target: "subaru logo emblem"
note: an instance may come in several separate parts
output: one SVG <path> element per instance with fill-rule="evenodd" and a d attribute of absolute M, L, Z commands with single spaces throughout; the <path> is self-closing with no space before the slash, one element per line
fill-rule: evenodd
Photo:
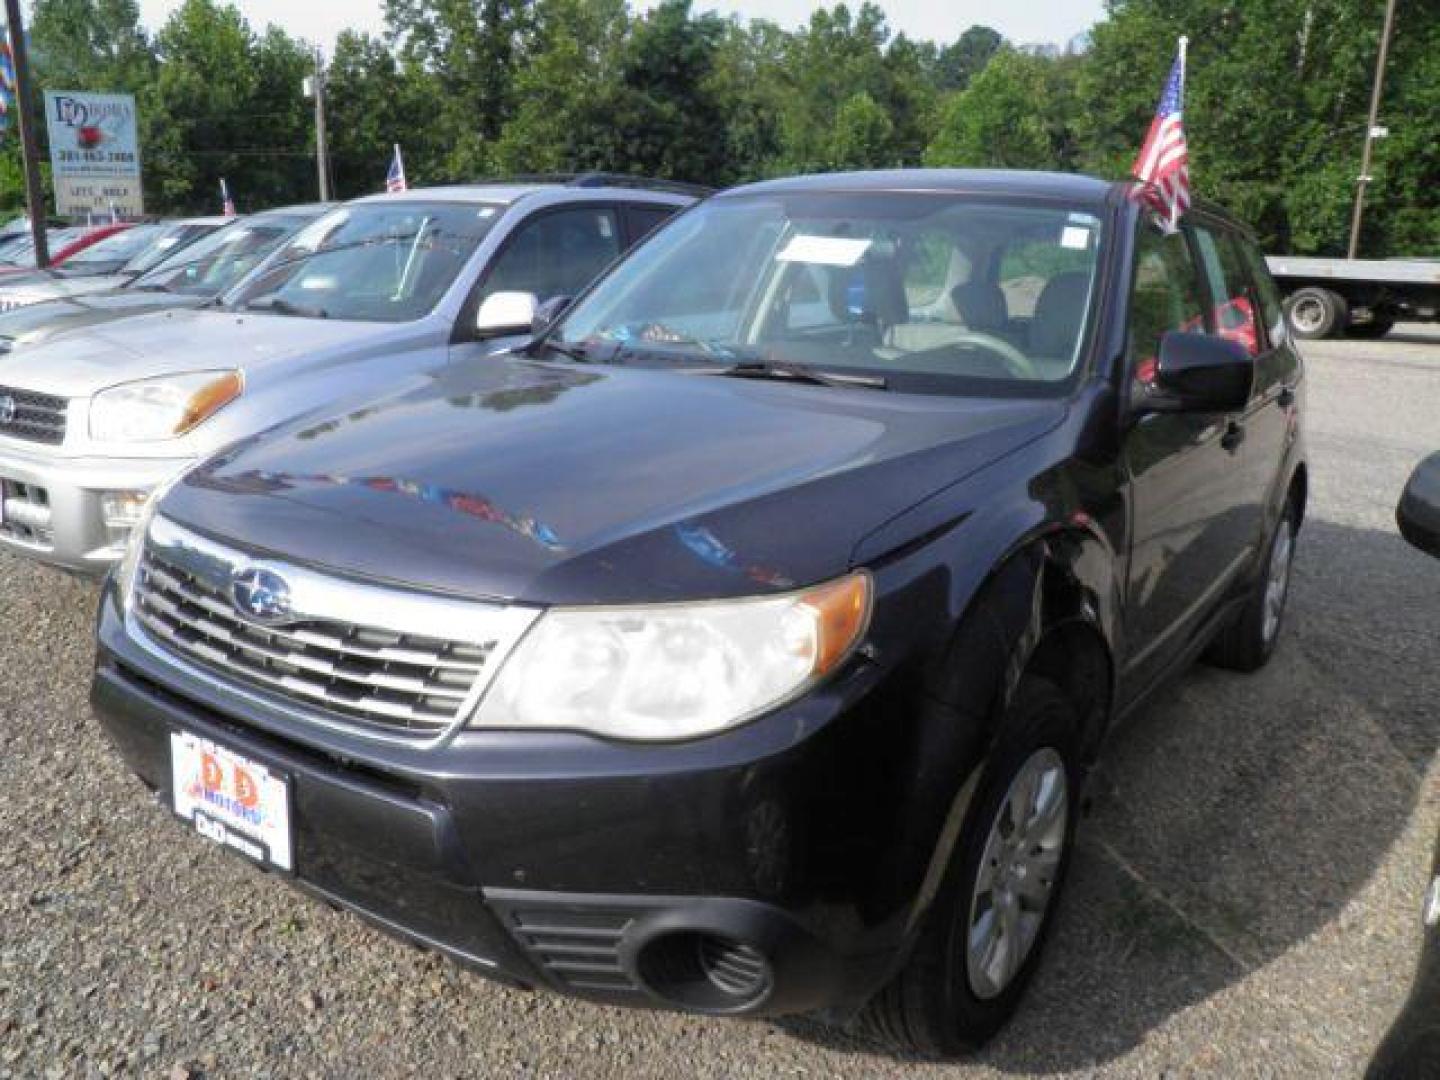
<path fill-rule="evenodd" d="M 15 420 L 17 412 L 17 404 L 13 396 L 7 395 L 0 395 L 0 424 L 7 425 L 11 423 Z"/>
<path fill-rule="evenodd" d="M 235 572 L 231 581 L 231 600 L 237 611 L 254 621 L 262 623 L 275 623 L 284 621 L 292 615 L 289 584 L 278 574 L 265 568 L 253 567 Z"/>

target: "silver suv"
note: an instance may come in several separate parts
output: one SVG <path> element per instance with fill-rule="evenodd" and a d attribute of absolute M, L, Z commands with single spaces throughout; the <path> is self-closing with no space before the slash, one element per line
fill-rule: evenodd
<path fill-rule="evenodd" d="M 201 309 L 152 313 L 63 337 L 0 361 L 0 546 L 82 573 L 100 573 L 116 559 L 150 492 L 181 469 L 240 438 L 338 401 L 423 382 L 448 368 L 513 344 L 652 228 L 694 200 L 701 190 L 606 175 L 539 182 L 470 185 L 364 198 L 336 209 L 301 231 L 217 303 Z"/>

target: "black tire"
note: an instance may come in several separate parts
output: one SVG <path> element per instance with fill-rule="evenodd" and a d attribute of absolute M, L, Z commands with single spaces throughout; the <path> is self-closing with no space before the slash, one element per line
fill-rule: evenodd
<path fill-rule="evenodd" d="M 1310 340 L 1327 338 L 1337 333 L 1347 325 L 1349 316 L 1349 306 L 1343 296 L 1328 289 L 1312 286 L 1299 289 L 1286 299 L 1284 307 L 1287 323 L 1296 338 Z"/>
<path fill-rule="evenodd" d="M 1218 635 L 1203 658 L 1213 666 L 1244 673 L 1254 672 L 1266 665 L 1272 657 L 1281 634 L 1288 602 L 1290 579 L 1298 530 L 1296 505 L 1291 499 L 1273 533 L 1266 551 L 1265 563 L 1239 616 Z M 1272 598 L 1273 573 L 1281 544 L 1288 543 L 1288 562 L 1276 620 L 1272 625 L 1267 616 Z"/>
<path fill-rule="evenodd" d="M 1353 324 L 1347 328 L 1346 335 L 1351 338 L 1361 340 L 1377 340 L 1383 338 L 1393 329 L 1395 321 L 1392 317 L 1373 317 L 1370 322 L 1362 324 Z"/>
<path fill-rule="evenodd" d="M 865 1007 L 859 1022 L 863 1030 L 904 1052 L 946 1059 L 973 1051 L 995 1034 L 1015 1011 L 1037 965 L 1057 906 L 1072 852 L 1083 773 L 1079 766 L 1080 721 L 1070 701 L 1048 679 L 1025 677 L 1003 721 L 1002 734 L 984 770 L 948 868 L 911 956 L 896 977 Z M 1062 847 L 1038 930 L 1018 970 L 997 996 L 978 996 L 969 975 L 967 946 L 978 879 L 991 832 L 1019 773 L 1036 755 L 1052 750 L 1064 764 L 1066 811 Z"/>

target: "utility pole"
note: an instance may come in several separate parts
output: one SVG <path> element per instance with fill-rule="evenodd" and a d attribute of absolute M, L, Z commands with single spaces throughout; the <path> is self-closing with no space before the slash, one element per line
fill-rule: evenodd
<path fill-rule="evenodd" d="M 27 49 L 19 0 L 5 0 L 5 4 L 16 80 L 16 99 L 26 187 L 26 194 L 37 268 L 46 269 L 50 263 L 46 230 L 46 210 L 40 177 Z"/>
<path fill-rule="evenodd" d="M 1358 181 L 1349 241 L 1348 257 L 1355 260 L 1358 252 L 1366 191 L 1371 179 L 1370 174 L 1373 141 L 1377 134 L 1379 109 L 1383 91 L 1384 79 L 1395 14 L 1396 0 L 1387 0 L 1384 23 L 1377 61 L 1362 159 L 1361 174 Z"/>
<path fill-rule="evenodd" d="M 323 57 L 320 50 L 316 49 L 314 54 L 315 72 L 311 78 L 306 80 L 306 91 L 315 101 L 315 120 L 318 176 L 319 180 L 320 200 L 328 203 L 331 199 L 331 178 L 325 112 L 325 75 Z"/>

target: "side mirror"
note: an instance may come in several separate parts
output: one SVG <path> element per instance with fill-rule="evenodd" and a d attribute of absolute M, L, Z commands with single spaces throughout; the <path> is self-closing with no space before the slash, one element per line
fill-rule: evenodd
<path fill-rule="evenodd" d="M 477 313 L 475 327 L 478 337 L 485 338 L 533 333 L 538 309 L 538 300 L 532 292 L 502 292 L 491 293 L 481 304 Z"/>
<path fill-rule="evenodd" d="M 1247 407 L 1253 388 L 1255 369 L 1254 360 L 1242 345 L 1210 334 L 1172 331 L 1162 338 L 1152 395 L 1143 403 L 1146 410 L 1166 412 L 1237 412 Z"/>
<path fill-rule="evenodd" d="M 532 331 L 537 335 L 542 334 L 558 321 L 560 317 L 571 304 L 573 297 L 566 295 L 552 296 L 540 304 L 537 310 Z"/>
<path fill-rule="evenodd" d="M 1401 533 L 1410 544 L 1432 556 L 1440 557 L 1440 453 L 1436 453 L 1420 463 L 1411 476 L 1402 496 L 1397 512 L 1397 519 Z"/>

